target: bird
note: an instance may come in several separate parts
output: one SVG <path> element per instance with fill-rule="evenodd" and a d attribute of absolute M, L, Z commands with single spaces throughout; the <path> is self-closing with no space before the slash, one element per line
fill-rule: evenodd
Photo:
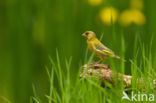
<path fill-rule="evenodd" d="M 92 31 L 87 31 L 85 32 L 81 35 L 85 37 L 87 41 L 88 47 L 90 50 L 91 51 L 97 55 L 97 57 L 101 58 L 100 59 L 99 62 L 104 61 L 108 58 L 110 57 L 118 59 L 119 59 L 121 58 L 112 51 L 112 50 L 107 47 L 97 38 L 95 33 Z"/>

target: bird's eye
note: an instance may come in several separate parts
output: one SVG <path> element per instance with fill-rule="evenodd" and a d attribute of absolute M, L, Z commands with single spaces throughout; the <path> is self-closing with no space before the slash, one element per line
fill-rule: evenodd
<path fill-rule="evenodd" d="M 88 35 L 89 33 L 90 32 L 86 32 L 85 35 Z"/>

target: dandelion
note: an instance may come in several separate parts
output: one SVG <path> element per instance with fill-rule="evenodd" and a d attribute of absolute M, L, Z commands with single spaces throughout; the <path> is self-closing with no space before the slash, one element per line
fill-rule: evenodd
<path fill-rule="evenodd" d="M 133 9 L 131 10 L 125 10 L 120 16 L 120 23 L 125 26 L 132 25 L 130 24 L 135 24 L 140 26 L 144 24 L 145 24 L 146 19 L 144 15 L 141 11 Z"/>
<path fill-rule="evenodd" d="M 90 5 L 95 6 L 99 5 L 104 1 L 102 0 L 88 0 L 88 2 Z"/>
<path fill-rule="evenodd" d="M 143 0 L 131 0 L 130 4 L 130 8 L 140 10 L 144 9 L 143 8 Z"/>
<path fill-rule="evenodd" d="M 100 12 L 100 17 L 101 21 L 107 25 L 111 25 L 111 24 L 116 22 L 118 17 L 118 12 L 115 8 L 111 7 L 109 7 L 102 9 Z"/>

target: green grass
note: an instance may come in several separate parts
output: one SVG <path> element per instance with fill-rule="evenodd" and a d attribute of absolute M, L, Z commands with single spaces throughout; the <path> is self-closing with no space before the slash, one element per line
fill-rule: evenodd
<path fill-rule="evenodd" d="M 152 61 L 152 57 L 150 52 L 151 50 L 151 46 L 147 48 L 146 49 L 139 40 L 136 40 L 135 45 L 136 50 L 134 50 L 134 56 L 132 60 L 126 60 L 126 62 L 130 62 L 131 66 L 127 69 L 125 65 L 126 63 L 124 61 L 120 61 L 116 63 L 111 63 L 111 67 L 115 68 L 112 70 L 124 73 L 129 69 L 130 69 L 129 75 L 133 76 L 132 82 L 132 86 L 126 89 L 123 87 L 123 83 L 115 83 L 115 85 L 106 84 L 106 87 L 102 87 L 99 80 L 96 80 L 93 78 L 84 79 L 79 77 L 80 73 L 82 69 L 81 67 L 83 64 L 81 66 L 73 68 L 72 63 L 72 57 L 68 60 L 63 60 L 64 64 L 60 59 L 58 51 L 56 53 L 56 60 L 55 60 L 50 57 L 49 57 L 51 64 L 51 68 L 47 67 L 46 68 L 47 73 L 49 82 L 49 90 L 47 94 L 43 94 L 43 95 L 46 100 L 46 102 L 40 99 L 36 93 L 35 87 L 33 86 L 34 95 L 31 99 L 31 103 L 131 103 L 130 101 L 124 100 L 121 99 L 123 95 L 122 94 L 123 91 L 127 91 L 129 96 L 132 91 L 142 93 L 151 93 L 155 95 L 156 95 L 155 89 L 153 85 L 152 86 L 153 81 L 156 77 L 156 73 L 154 67 L 153 69 L 153 65 L 154 61 Z M 86 56 L 85 54 L 84 61 L 85 63 L 92 62 L 94 58 L 94 54 L 89 56 L 88 55 L 88 51 L 86 51 Z M 124 39 L 121 40 L 122 48 L 121 53 L 125 52 L 125 48 Z M 76 75 L 72 76 L 72 72 L 70 71 L 73 69 L 78 69 L 79 71 Z M 138 85 L 136 81 L 137 81 L 138 78 L 142 78 L 142 84 Z M 124 54 L 122 55 L 123 59 L 125 54 Z M 113 70 L 116 68 L 118 68 L 118 70 Z M 115 62 L 112 59 L 111 62 Z M 145 103 L 143 102 L 145 101 L 141 102 L 139 103 Z"/>
<path fill-rule="evenodd" d="M 129 8 L 130 2 L 132 0 L 104 0 L 105 2 L 98 6 L 91 6 L 87 1 L 89 0 L 0 0 L 0 72 L 0 103 L 10 102 L 15 103 L 42 102 L 42 103 L 58 101 L 73 102 L 78 98 L 78 100 L 82 99 L 86 97 L 83 101 L 86 102 L 90 94 L 85 93 L 86 86 L 90 86 L 90 88 L 96 94 L 91 96 L 91 97 L 95 96 L 96 100 L 89 100 L 93 102 L 98 101 L 97 98 L 105 102 L 108 96 L 111 101 L 114 93 L 112 89 L 110 96 L 109 91 L 105 90 L 105 93 L 98 92 L 101 91 L 98 83 L 94 82 L 79 80 L 79 71 L 84 63 L 92 62 L 92 55 L 91 57 L 87 51 L 85 56 L 86 42 L 81 35 L 85 30 L 91 30 L 95 32 L 100 39 L 100 34 L 104 34 L 102 41 L 116 53 L 124 59 L 126 59 L 126 63 L 121 61 L 113 60 L 108 61 L 114 71 L 117 71 L 122 73 L 131 74 L 136 78 L 142 76 L 148 80 L 149 79 L 155 78 L 155 71 L 153 67 L 156 67 L 156 38 L 155 34 L 156 30 L 156 16 L 155 9 L 156 11 L 155 0 L 144 0 L 144 7 L 142 11 L 146 17 L 146 24 L 141 26 L 133 25 L 126 27 L 121 26 L 118 22 L 113 25 L 107 26 L 100 20 L 99 14 L 102 9 L 109 6 L 116 8 L 121 13 Z M 141 33 L 139 38 L 144 42 L 144 46 L 139 44 L 133 42 L 137 32 Z M 152 35 L 154 36 L 153 41 L 153 48 L 150 54 L 148 49 L 150 39 Z M 56 55 L 55 51 L 58 47 L 59 55 L 58 60 L 56 59 Z M 48 59 L 48 55 L 50 55 L 52 59 L 49 63 Z M 72 57 L 71 61 L 65 58 Z M 45 74 L 47 69 L 50 75 Z M 48 69 L 43 68 L 46 64 Z M 103 95 L 107 95 L 106 91 L 109 94 L 103 98 Z M 51 62 L 52 66 L 47 65 Z M 135 46 L 136 50 L 133 50 Z M 113 89 L 116 91 L 119 89 Z"/>

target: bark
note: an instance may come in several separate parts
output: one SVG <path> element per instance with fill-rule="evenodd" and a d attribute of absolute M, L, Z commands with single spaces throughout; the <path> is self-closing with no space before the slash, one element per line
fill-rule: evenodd
<path fill-rule="evenodd" d="M 90 64 L 86 64 L 81 68 L 83 68 L 81 74 L 80 72 L 80 77 L 83 78 L 94 78 L 98 79 L 103 82 L 108 82 L 112 84 L 115 84 L 113 83 L 117 81 L 119 82 L 123 82 L 125 88 L 128 87 L 130 87 L 132 84 L 132 76 L 130 75 L 123 74 L 116 72 L 112 71 L 112 70 L 109 65 L 105 64 L 94 63 Z M 144 87 L 143 84 L 144 83 L 143 79 L 139 78 L 137 79 L 136 80 L 136 81 L 139 87 L 143 88 Z M 156 80 L 153 80 L 153 83 L 151 84 L 156 85 Z"/>

